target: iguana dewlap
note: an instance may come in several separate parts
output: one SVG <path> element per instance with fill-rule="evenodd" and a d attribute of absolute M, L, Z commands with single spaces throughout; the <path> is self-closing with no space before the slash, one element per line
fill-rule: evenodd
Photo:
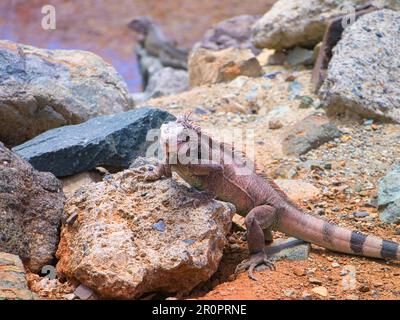
<path fill-rule="evenodd" d="M 264 264 L 273 269 L 274 267 L 264 251 L 266 241 L 272 242 L 272 230 L 280 231 L 292 236 L 334 251 L 375 258 L 399 260 L 400 255 L 399 244 L 376 237 L 349 230 L 338 226 L 330 222 L 310 215 L 290 201 L 283 191 L 270 179 L 256 172 L 253 168 L 249 167 L 247 173 L 242 166 L 248 162 L 246 158 L 225 145 L 214 141 L 189 122 L 187 117 L 183 117 L 174 122 L 162 125 L 160 141 L 166 156 L 166 162 L 155 169 L 147 173 L 146 180 L 150 181 L 158 179 L 163 176 L 171 177 L 171 170 L 175 171 L 186 181 L 195 188 L 208 192 L 220 200 L 232 203 L 236 206 L 238 213 L 245 217 L 247 232 L 247 242 L 250 255 L 250 259 L 241 263 L 236 270 L 249 269 L 249 276 L 254 280 L 253 271 L 256 266 Z"/>

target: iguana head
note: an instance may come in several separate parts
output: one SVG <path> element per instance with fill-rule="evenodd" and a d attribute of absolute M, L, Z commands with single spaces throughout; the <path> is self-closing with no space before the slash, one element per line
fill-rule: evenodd
<path fill-rule="evenodd" d="M 160 142 L 164 152 L 170 157 L 174 156 L 179 159 L 190 157 L 192 159 L 199 159 L 199 150 L 201 149 L 202 137 L 200 128 L 189 121 L 190 114 L 187 114 L 179 117 L 176 121 L 167 123 L 161 126 Z"/>

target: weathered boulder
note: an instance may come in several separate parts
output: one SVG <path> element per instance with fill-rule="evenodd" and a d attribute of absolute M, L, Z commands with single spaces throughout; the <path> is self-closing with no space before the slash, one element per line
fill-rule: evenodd
<path fill-rule="evenodd" d="M 32 300 L 37 299 L 36 295 L 31 292 L 28 288 L 24 267 L 19 257 L 15 255 L 3 252 L 0 252 L 0 300 Z"/>
<path fill-rule="evenodd" d="M 220 261 L 234 210 L 231 205 L 210 199 L 199 193 L 172 179 L 165 179 L 152 183 L 142 181 L 146 166 L 120 172 L 101 182 L 84 187 L 66 202 L 65 211 L 67 216 L 77 215 L 75 222 L 62 228 L 61 239 L 57 254 L 58 259 L 57 271 L 68 278 L 75 279 L 105 298 L 134 299 L 151 292 L 180 293 L 189 291 L 199 284 L 209 279 L 217 269 Z"/>
<path fill-rule="evenodd" d="M 400 4 L 394 0 L 378 0 L 374 1 L 360 0 L 310 0 L 306 1 L 300 0 L 279 0 L 273 6 L 254 26 L 252 31 L 253 35 L 253 44 L 258 48 L 267 48 L 279 50 L 291 48 L 297 46 L 313 47 L 322 40 L 327 24 L 331 19 L 339 15 L 348 14 L 350 6 L 357 7 L 372 3 L 379 7 L 387 6 L 393 9 L 400 9 Z M 342 10 L 344 4 L 347 10 Z"/>
<path fill-rule="evenodd" d="M 303 49 L 305 48 L 296 47 L 288 52 L 286 59 L 287 62 L 292 66 L 307 65 L 311 65 L 315 62 L 314 57 L 314 52 L 311 50 Z"/>
<path fill-rule="evenodd" d="M 382 10 L 367 14 L 358 19 L 353 25 L 345 30 L 341 39 L 335 48 L 333 57 L 329 65 L 326 79 L 320 90 L 321 99 L 329 114 L 337 114 L 356 115 L 370 119 L 380 119 L 400 123 L 400 13 L 390 10 Z"/>
<path fill-rule="evenodd" d="M 176 69 L 169 67 L 162 67 L 153 73 L 149 75 L 149 79 L 146 86 L 144 92 L 134 93 L 130 95 L 133 101 L 133 104 L 136 105 L 142 104 L 148 100 L 154 98 L 180 93 L 189 90 L 189 76 L 187 71 L 180 69 Z"/>
<path fill-rule="evenodd" d="M 65 125 L 81 123 L 95 116 L 114 113 L 129 110 L 131 106 L 126 85 L 113 67 L 93 53 L 73 50 L 46 50 L 7 41 L 0 41 L 0 141 L 11 146 L 21 143 L 49 129 Z"/>
<path fill-rule="evenodd" d="M 239 15 L 220 22 L 207 31 L 202 39 L 194 45 L 193 50 L 197 50 L 199 48 L 203 48 L 216 51 L 229 48 L 250 49 L 254 52 L 256 50 L 252 44 L 251 39 L 251 28 L 258 19 L 260 17 L 249 15 Z"/>
<path fill-rule="evenodd" d="M 19 255 L 29 268 L 34 272 L 40 271 L 43 265 L 51 264 L 55 253 L 59 238 L 58 230 L 65 200 L 60 183 L 51 173 L 41 173 L 33 169 L 31 165 L 14 154 L 1 143 L 0 145 L 0 251 Z"/>
<path fill-rule="evenodd" d="M 175 117 L 163 110 L 152 108 L 140 108 L 131 111 L 105 116 L 97 117 L 79 125 L 67 126 L 50 130 L 23 144 L 14 148 L 15 152 L 28 161 L 39 171 L 49 171 L 59 177 L 68 176 L 93 169 L 98 166 L 116 168 L 128 168 L 133 159 L 144 154 L 152 141 L 146 141 L 147 132 L 151 129 L 158 129 L 164 122 L 173 121 Z"/>
<path fill-rule="evenodd" d="M 168 67 L 167 68 L 163 68 L 152 75 L 149 80 L 145 93 L 147 94 L 148 98 L 155 98 L 172 94 L 179 93 L 189 90 L 189 79 L 188 72 L 184 70 L 176 69 Z"/>
<path fill-rule="evenodd" d="M 234 48 L 230 48 L 218 51 L 213 51 L 201 48 L 193 51 L 189 57 L 189 82 L 190 88 L 207 84 L 212 84 L 222 82 L 229 82 L 240 76 L 254 77 L 258 77 L 262 75 L 262 69 L 259 62 L 250 50 L 242 50 Z"/>
<path fill-rule="evenodd" d="M 325 143 L 341 136 L 341 133 L 335 125 L 329 121 L 329 119 L 324 115 L 317 113 L 309 116 L 303 119 L 291 126 L 287 128 L 287 131 L 282 143 L 283 152 L 288 155 L 293 155 L 298 156 L 306 153 L 311 150 L 316 148 Z"/>
<path fill-rule="evenodd" d="M 398 165 L 379 181 L 378 196 L 378 204 L 380 212 L 380 218 L 382 222 L 389 223 L 395 223 L 400 224 L 400 165 Z"/>

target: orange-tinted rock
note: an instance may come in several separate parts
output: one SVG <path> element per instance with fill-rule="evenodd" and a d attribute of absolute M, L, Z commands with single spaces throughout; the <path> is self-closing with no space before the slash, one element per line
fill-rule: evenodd
<path fill-rule="evenodd" d="M 218 267 L 226 240 L 226 235 L 229 230 L 233 213 L 230 205 L 220 202 L 208 199 L 171 179 L 164 179 L 153 183 L 141 182 L 144 167 L 121 172 L 104 181 L 84 187 L 66 202 L 65 211 L 68 216 L 77 213 L 78 217 L 72 224 L 63 227 L 60 244 L 57 253 L 58 258 L 57 271 L 68 278 L 73 278 L 103 297 L 126 299 L 137 298 L 146 293 L 159 292 L 180 293 L 189 291 L 199 284 L 209 279 Z"/>
<path fill-rule="evenodd" d="M 209 84 L 232 81 L 239 76 L 258 77 L 262 75 L 262 69 L 259 62 L 250 50 L 242 50 L 234 48 L 230 48 L 219 51 L 213 51 L 200 48 L 191 53 L 189 60 L 189 81 L 190 87 L 194 87 Z"/>

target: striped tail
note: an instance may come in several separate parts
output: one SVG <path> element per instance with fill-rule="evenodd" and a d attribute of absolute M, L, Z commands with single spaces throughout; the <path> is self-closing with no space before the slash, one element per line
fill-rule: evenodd
<path fill-rule="evenodd" d="M 399 244 L 391 241 L 384 240 L 378 237 L 363 234 L 359 232 L 343 228 L 324 220 L 313 216 L 294 208 L 288 208 L 283 210 L 279 214 L 279 220 L 277 225 L 277 229 L 289 235 L 334 251 L 368 257 L 391 260 L 400 260 L 400 249 Z"/>

